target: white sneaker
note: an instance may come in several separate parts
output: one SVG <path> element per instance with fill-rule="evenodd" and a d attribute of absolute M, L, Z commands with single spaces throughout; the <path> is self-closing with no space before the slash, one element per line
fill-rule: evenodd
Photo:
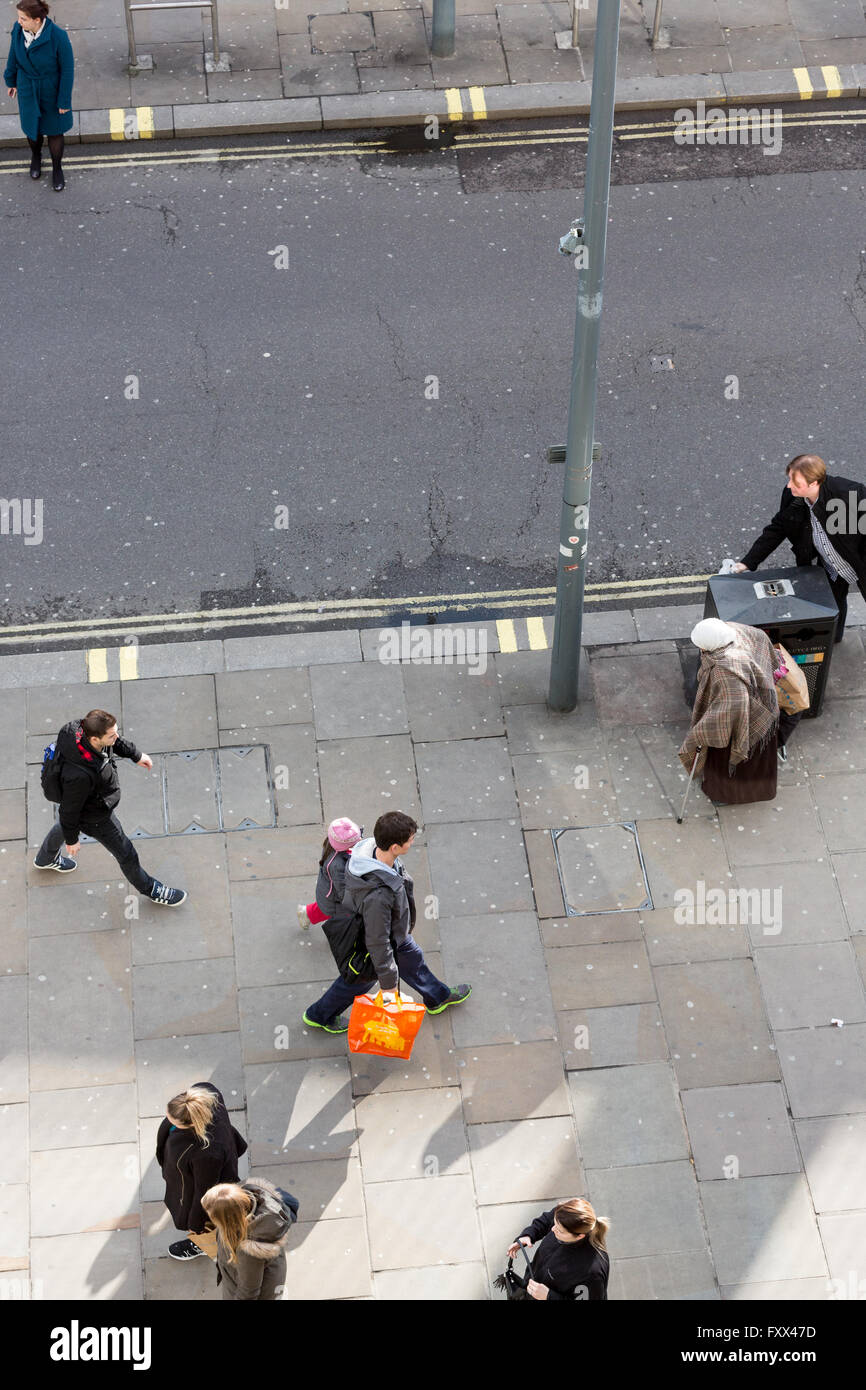
<path fill-rule="evenodd" d="M 299 926 L 301 930 L 307 930 L 311 924 L 307 912 L 305 904 L 301 903 L 297 905 L 297 914 Z"/>

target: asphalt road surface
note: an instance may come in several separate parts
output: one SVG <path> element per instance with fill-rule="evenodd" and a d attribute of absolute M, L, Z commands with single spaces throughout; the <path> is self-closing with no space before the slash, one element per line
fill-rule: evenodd
<path fill-rule="evenodd" d="M 566 119 L 495 127 L 483 123 L 444 130 L 439 148 L 411 133 L 349 132 L 240 140 L 70 147 L 65 194 L 29 180 L 23 155 L 5 150 L 0 165 L 3 252 L 2 497 L 43 500 L 42 543 L 0 534 L 3 625 L 47 624 L 60 634 L 67 619 L 148 614 L 333 601 L 332 622 L 358 598 L 481 593 L 554 584 L 563 468 L 546 463 L 546 447 L 565 441 L 577 276 L 556 245 L 580 206 L 586 122 Z M 818 451 L 834 471 L 866 479 L 862 432 L 866 290 L 866 108 L 857 102 L 785 107 L 782 149 L 676 146 L 661 112 L 619 118 L 615 152 L 596 426 L 603 454 L 593 473 L 589 584 L 706 573 L 744 549 L 779 501 L 785 460 L 799 451 Z"/>

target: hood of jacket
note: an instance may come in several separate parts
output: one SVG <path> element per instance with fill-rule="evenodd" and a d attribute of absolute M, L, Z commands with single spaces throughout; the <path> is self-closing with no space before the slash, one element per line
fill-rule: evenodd
<path fill-rule="evenodd" d="M 280 1254 L 287 1242 L 292 1222 L 276 1187 L 265 1178 L 247 1178 L 241 1186 L 255 1197 L 256 1208 L 249 1220 L 247 1236 L 239 1243 L 238 1250 L 249 1256 L 264 1260 L 271 1260 Z"/>
<path fill-rule="evenodd" d="M 358 881 L 367 881 L 370 889 L 382 884 L 393 889 L 397 888 L 402 881 L 402 876 L 397 868 L 389 866 L 374 857 L 375 839 L 371 837 L 357 843 L 353 848 L 346 868 L 347 884 L 349 876 Z"/>
<path fill-rule="evenodd" d="M 106 756 L 90 747 L 79 720 L 72 720 L 62 727 L 58 735 L 56 743 L 57 751 L 66 763 L 88 769 L 98 776 L 106 761 Z"/>

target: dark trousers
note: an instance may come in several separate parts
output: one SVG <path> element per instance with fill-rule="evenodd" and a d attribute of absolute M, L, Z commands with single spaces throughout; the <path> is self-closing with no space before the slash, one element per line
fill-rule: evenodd
<path fill-rule="evenodd" d="M 143 895 L 149 896 L 155 880 L 142 868 L 138 855 L 132 843 L 125 833 L 117 817 L 112 813 L 107 817 L 81 824 L 81 830 L 102 845 L 114 856 L 126 878 Z M 65 844 L 65 834 L 58 820 L 45 838 L 36 856 L 36 863 L 42 867 L 52 862 Z"/>
<path fill-rule="evenodd" d="M 835 642 L 840 642 L 843 636 L 847 614 L 847 595 L 849 591 L 849 583 L 840 577 L 832 579 L 828 572 L 827 577 L 839 611 L 835 636 Z"/>
<path fill-rule="evenodd" d="M 422 951 L 411 937 L 393 952 L 401 981 L 418 992 L 427 1008 L 435 1008 L 442 1004 L 449 995 L 451 989 L 434 975 L 426 964 Z M 312 1021 L 322 1024 L 337 1016 L 352 1003 L 356 996 L 368 992 L 375 992 L 378 987 L 375 980 L 349 984 L 339 977 L 320 999 L 306 1010 L 307 1015 Z"/>

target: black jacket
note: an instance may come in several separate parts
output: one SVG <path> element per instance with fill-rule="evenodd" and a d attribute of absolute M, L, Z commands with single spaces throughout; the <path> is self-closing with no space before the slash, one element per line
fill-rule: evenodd
<path fill-rule="evenodd" d="M 102 753 L 94 749 L 84 734 L 79 721 L 73 720 L 61 728 L 56 741 L 56 749 L 62 760 L 60 769 L 61 797 L 58 814 L 67 845 L 78 843 L 80 825 L 107 817 L 117 805 L 121 795 L 115 759 L 117 755 L 138 762 L 142 755 L 134 744 L 119 737 L 111 748 Z"/>
<path fill-rule="evenodd" d="M 856 528 L 843 530 L 828 529 L 828 504 L 835 503 L 830 509 L 831 516 L 839 516 L 841 503 L 842 525 L 846 525 L 849 512 L 849 495 L 853 494 L 855 510 L 859 501 L 866 501 L 866 485 L 838 476 L 828 474 L 820 489 L 814 507 L 815 515 L 838 554 L 851 565 L 857 575 L 860 590 L 866 593 L 866 534 L 860 534 Z M 796 565 L 811 565 L 818 557 L 813 540 L 808 506 L 803 498 L 795 498 L 787 486 L 783 491 L 778 511 L 741 561 L 753 571 L 786 539 L 792 544 Z M 866 505 L 860 512 L 866 532 Z"/>
<path fill-rule="evenodd" d="M 358 843 L 353 849 L 345 874 L 344 906 L 360 914 L 363 921 L 366 949 L 370 957 L 372 977 L 377 977 L 381 990 L 395 990 L 399 982 L 399 974 L 393 952 L 408 939 L 415 926 L 416 912 L 412 879 L 404 870 L 399 858 L 392 869 L 374 858 L 375 840 L 370 838 Z"/>
<path fill-rule="evenodd" d="M 196 1086 L 213 1091 L 219 1097 L 208 1132 L 209 1145 L 205 1147 L 191 1128 L 178 1129 L 166 1117 L 160 1126 L 157 1137 L 156 1156 L 166 1184 L 165 1203 L 178 1230 L 204 1231 L 210 1220 L 201 1207 L 201 1198 L 207 1190 L 218 1183 L 238 1181 L 238 1158 L 247 1150 L 247 1143 L 231 1124 L 221 1093 L 210 1083 L 197 1081 Z"/>
<path fill-rule="evenodd" d="M 529 1224 L 520 1234 L 540 1243 L 531 1262 L 533 1279 L 549 1288 L 548 1300 L 595 1301 L 606 1301 L 609 1270 L 609 1258 L 606 1252 L 594 1249 L 587 1237 L 578 1242 L 561 1242 L 552 1232 L 554 1212 L 551 1208 Z M 523 1269 L 516 1264 L 517 1273 L 523 1274 Z"/>

